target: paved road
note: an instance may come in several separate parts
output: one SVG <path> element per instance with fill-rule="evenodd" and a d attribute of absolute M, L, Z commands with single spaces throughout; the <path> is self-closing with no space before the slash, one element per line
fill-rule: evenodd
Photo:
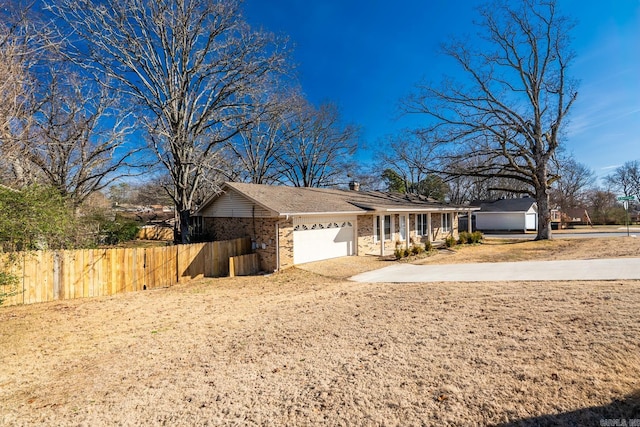
<path fill-rule="evenodd" d="M 623 231 L 587 232 L 552 232 L 553 239 L 589 238 L 627 237 L 627 233 L 626 229 Z M 485 233 L 484 236 L 488 238 L 519 239 L 528 239 L 533 240 L 537 235 L 533 232 L 529 233 Z M 630 235 L 634 237 L 640 236 L 640 229 L 636 227 L 636 228 L 630 230 Z"/>
<path fill-rule="evenodd" d="M 576 260 L 558 261 L 539 261 L 432 265 L 399 264 L 352 276 L 350 280 L 369 283 L 404 283 L 472 281 L 540 281 L 563 280 L 609 280 L 640 279 L 640 258 L 617 258 L 611 259 Z"/>

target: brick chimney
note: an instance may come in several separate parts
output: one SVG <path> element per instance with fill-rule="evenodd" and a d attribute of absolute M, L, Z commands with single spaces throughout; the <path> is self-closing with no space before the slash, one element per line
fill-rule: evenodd
<path fill-rule="evenodd" d="M 349 182 L 349 189 L 352 191 L 359 191 L 360 189 L 360 183 L 356 181 L 353 181 Z"/>

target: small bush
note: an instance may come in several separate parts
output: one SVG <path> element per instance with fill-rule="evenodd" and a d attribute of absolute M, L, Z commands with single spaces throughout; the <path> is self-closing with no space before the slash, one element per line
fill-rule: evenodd
<path fill-rule="evenodd" d="M 405 248 L 403 252 L 404 256 L 404 257 L 408 257 L 411 253 L 411 251 L 407 248 Z"/>
<path fill-rule="evenodd" d="M 479 243 L 483 240 L 484 236 L 483 236 L 482 232 L 478 231 L 474 231 L 476 232 L 471 233 L 471 242 L 475 244 L 475 243 Z"/>
<path fill-rule="evenodd" d="M 459 237 L 458 242 L 460 244 L 476 244 L 482 241 L 483 237 L 483 235 L 480 231 L 476 231 L 472 233 L 470 233 L 466 231 L 463 231 L 459 233 Z"/>
<path fill-rule="evenodd" d="M 411 249 L 411 253 L 414 255 L 417 255 L 423 252 L 424 252 L 424 250 L 421 246 L 417 245 L 413 245 Z"/>
<path fill-rule="evenodd" d="M 401 249 L 396 249 L 394 252 L 395 258 L 397 259 L 401 259 L 404 255 L 404 251 Z"/>
<path fill-rule="evenodd" d="M 140 229 L 140 225 L 136 221 L 118 216 L 117 215 L 114 221 L 106 221 L 100 224 L 100 232 L 103 244 L 114 245 L 124 241 L 134 240 Z"/>
<path fill-rule="evenodd" d="M 433 250 L 433 246 L 431 242 L 430 241 L 426 241 L 424 245 L 425 246 L 424 250 L 427 252 L 429 252 Z"/>
<path fill-rule="evenodd" d="M 14 295 L 18 294 L 18 286 L 19 280 L 17 276 L 1 271 L 0 272 L 0 304 L 1 306 L 5 299 Z"/>
<path fill-rule="evenodd" d="M 455 238 L 452 236 L 448 236 L 445 240 L 445 245 L 447 248 L 451 248 L 455 246 L 456 246 L 457 242 Z"/>
<path fill-rule="evenodd" d="M 472 233 L 470 233 L 466 231 L 463 231 L 459 233 L 459 237 L 458 242 L 460 244 L 468 244 L 472 243 Z"/>

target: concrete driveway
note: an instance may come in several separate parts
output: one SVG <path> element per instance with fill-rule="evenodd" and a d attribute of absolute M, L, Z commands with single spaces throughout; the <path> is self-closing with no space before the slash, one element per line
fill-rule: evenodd
<path fill-rule="evenodd" d="M 608 259 L 550 261 L 538 261 L 431 265 L 396 264 L 388 267 L 359 274 L 349 279 L 354 281 L 372 283 L 400 283 L 497 281 L 540 281 L 573 280 L 607 280 L 640 279 L 640 258 L 616 258 Z"/>

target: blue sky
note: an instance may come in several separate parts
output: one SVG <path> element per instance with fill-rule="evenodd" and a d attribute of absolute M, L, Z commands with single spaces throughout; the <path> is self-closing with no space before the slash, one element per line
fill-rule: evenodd
<path fill-rule="evenodd" d="M 415 124 L 417 120 L 399 115 L 397 102 L 412 91 L 415 84 L 423 80 L 438 82 L 443 74 L 452 74 L 456 71 L 438 51 L 438 46 L 450 35 L 474 34 L 476 30 L 471 25 L 476 16 L 475 7 L 481 1 L 469 0 L 394 0 L 245 0 L 245 15 L 251 25 L 288 36 L 295 46 L 293 56 L 302 87 L 310 102 L 331 101 L 337 103 L 345 120 L 362 127 L 365 151 L 360 153 L 361 159 L 368 159 L 385 136 Z M 567 127 L 566 149 L 580 162 L 592 168 L 598 176 L 604 176 L 626 161 L 640 159 L 640 0 L 557 0 L 562 12 L 576 20 L 573 47 L 577 56 L 570 74 L 580 80 L 579 95 Z"/>

